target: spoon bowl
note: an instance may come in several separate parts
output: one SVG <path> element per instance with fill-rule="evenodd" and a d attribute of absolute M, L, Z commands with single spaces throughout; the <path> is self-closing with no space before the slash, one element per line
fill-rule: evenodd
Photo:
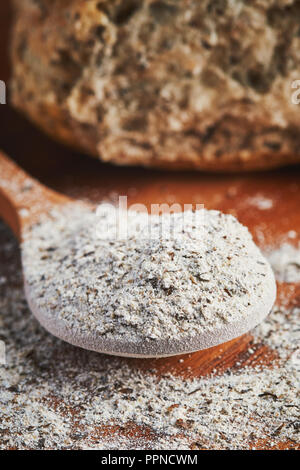
<path fill-rule="evenodd" d="M 179 338 L 170 337 L 130 339 L 127 335 L 125 338 L 118 334 L 107 337 L 99 335 L 96 331 L 82 329 L 70 326 L 59 314 L 59 306 L 54 314 L 47 302 L 41 306 L 38 301 L 36 293 L 25 276 L 24 282 L 27 301 L 33 314 L 46 329 L 54 335 L 65 341 L 82 348 L 112 355 L 149 358 L 170 356 L 194 352 L 215 346 L 241 336 L 262 321 L 272 308 L 276 294 L 276 286 L 273 274 L 271 272 L 265 277 L 263 295 L 249 306 L 246 317 L 234 319 L 224 324 L 205 329 L 198 334 L 183 331 Z M 44 217 L 54 209 L 72 205 L 77 206 L 83 203 L 54 192 L 29 176 L 6 156 L 0 153 L 0 213 L 13 230 L 23 247 L 24 235 L 27 243 L 30 238 L 31 228 L 38 223 L 43 223 Z M 85 316 L 88 322 L 89 311 L 84 312 Z"/>

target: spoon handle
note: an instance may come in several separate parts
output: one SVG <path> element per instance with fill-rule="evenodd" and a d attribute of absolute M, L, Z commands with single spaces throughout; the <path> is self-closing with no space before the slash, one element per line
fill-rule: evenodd
<path fill-rule="evenodd" d="M 30 176 L 0 150 L 0 216 L 6 221 L 17 237 L 21 242 L 23 229 L 35 222 L 41 214 L 45 212 L 55 205 L 70 201 L 68 198 L 49 189 Z"/>

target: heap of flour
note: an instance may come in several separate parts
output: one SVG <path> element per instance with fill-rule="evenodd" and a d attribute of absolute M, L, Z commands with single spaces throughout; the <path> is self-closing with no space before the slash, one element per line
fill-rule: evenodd
<path fill-rule="evenodd" d="M 168 367 L 169 374 L 165 375 L 161 370 L 161 361 L 134 361 L 94 353 L 73 347 L 46 333 L 30 315 L 24 296 L 17 242 L 0 221 L 0 325 L 1 337 L 6 343 L 6 366 L 0 366 L 0 449 L 106 449 L 110 450 L 131 449 L 208 449 L 299 448 L 300 433 L 299 418 L 299 335 L 300 309 L 289 301 L 289 290 L 285 301 L 290 307 L 276 306 L 264 322 L 253 331 L 255 338 L 237 359 L 237 364 L 223 374 L 220 370 L 229 361 L 225 351 L 219 350 L 218 372 L 212 376 L 203 376 L 201 366 L 190 371 L 191 357 L 186 355 L 173 363 L 175 371 Z M 201 355 L 195 354 L 192 360 L 196 364 Z M 269 352 L 277 358 L 271 365 Z M 177 375 L 180 370 L 186 373 L 184 377 Z M 147 371 L 143 371 L 147 362 Z"/>
<path fill-rule="evenodd" d="M 23 262 L 25 278 L 38 309 L 46 310 L 49 317 L 56 316 L 69 327 L 82 333 L 89 332 L 108 338 L 121 337 L 138 341 L 164 338 L 177 339 L 188 332 L 191 336 L 212 328 L 226 328 L 226 324 L 245 320 L 254 307 L 262 302 L 266 292 L 266 285 L 274 282 L 271 268 L 253 241 L 248 229 L 240 224 L 233 216 L 214 211 L 202 210 L 156 216 L 129 211 L 120 213 L 114 206 L 101 205 L 97 212 L 77 204 L 53 210 L 49 216 L 25 235 L 23 246 Z"/>

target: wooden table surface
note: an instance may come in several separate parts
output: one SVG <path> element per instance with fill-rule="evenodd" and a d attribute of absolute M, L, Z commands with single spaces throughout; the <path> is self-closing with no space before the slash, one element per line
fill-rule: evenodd
<path fill-rule="evenodd" d="M 298 233 L 295 242 L 299 240 L 300 224 L 300 167 L 287 168 L 269 172 L 254 174 L 215 175 L 204 173 L 155 171 L 136 168 L 121 168 L 104 164 L 69 150 L 47 138 L 29 122 L 8 106 L 0 106 L 0 147 L 36 178 L 53 189 L 74 197 L 85 198 L 97 202 L 106 197 L 110 198 L 115 195 L 129 195 L 129 203 L 138 202 L 147 204 L 168 202 L 189 203 L 203 203 L 207 209 L 215 208 L 236 215 L 241 222 L 248 226 L 258 244 L 262 248 L 279 245 L 288 231 L 293 230 Z M 262 364 L 270 368 L 277 355 L 264 343 L 256 344 L 251 333 L 223 345 L 189 355 L 182 363 L 176 358 L 153 360 L 126 360 L 131 367 L 137 367 L 141 370 L 155 369 L 158 376 L 171 370 L 175 373 L 191 377 L 208 376 L 214 369 L 221 373 L 251 365 Z M 8 2 L 1 2 L 0 11 L 1 56 L 0 67 L 0 79 L 7 81 L 9 76 L 9 63 L 7 57 L 9 14 Z M 278 303 L 284 302 L 300 306 L 300 285 L 291 290 L 281 283 L 278 290 Z M 273 206 L 267 210 L 261 210 L 250 202 L 257 196 L 273 200 Z M 297 444 L 290 442 L 281 442 L 277 448 L 300 448 Z M 267 440 L 255 445 L 261 448 L 268 448 Z"/>

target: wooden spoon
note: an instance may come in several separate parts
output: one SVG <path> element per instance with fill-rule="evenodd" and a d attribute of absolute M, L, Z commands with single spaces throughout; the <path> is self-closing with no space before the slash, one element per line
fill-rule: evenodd
<path fill-rule="evenodd" d="M 26 173 L 10 159 L 0 151 L 0 214 L 9 225 L 20 242 L 22 242 L 22 235 L 24 231 L 38 221 L 41 215 L 46 213 L 54 206 L 63 205 L 72 201 L 71 199 L 63 195 L 57 193 L 44 186 L 35 180 Z"/>
<path fill-rule="evenodd" d="M 179 339 L 160 339 L 136 343 L 117 337 L 113 339 L 107 339 L 93 332 L 81 332 L 70 327 L 60 318 L 38 308 L 29 286 L 24 279 L 26 297 L 33 313 L 44 327 L 54 335 L 74 345 L 87 349 L 108 354 L 132 357 L 158 357 L 169 356 L 192 352 L 208 348 L 225 342 L 242 335 L 258 324 L 270 312 L 276 296 L 276 286 L 273 276 L 265 280 L 265 294 L 258 304 L 249 307 L 249 314 L 242 320 L 231 322 L 220 328 L 215 328 L 192 337 L 187 334 Z M 46 214 L 54 207 L 77 202 L 53 191 L 39 183 L 23 171 L 5 155 L 0 152 L 0 214 L 11 227 L 21 243 L 23 235 L 31 226 L 39 221 L 42 215 Z"/>

